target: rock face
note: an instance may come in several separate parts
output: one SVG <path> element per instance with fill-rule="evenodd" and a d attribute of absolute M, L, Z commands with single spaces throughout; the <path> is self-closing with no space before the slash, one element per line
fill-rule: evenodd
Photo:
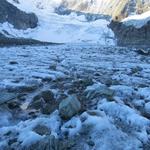
<path fill-rule="evenodd" d="M 116 22 L 112 21 L 110 25 L 111 28 L 114 32 L 117 39 L 117 44 L 122 46 L 135 45 L 150 45 L 149 41 L 150 39 L 150 21 L 142 27 L 140 28 L 136 28 L 133 26 L 127 26 L 124 24 L 120 22 Z"/>
<path fill-rule="evenodd" d="M 113 17 L 115 19 L 119 20 L 129 15 L 134 13 L 135 14 L 139 14 L 144 12 L 148 10 L 150 5 L 150 1 L 148 0 L 106 0 L 93 0 L 89 1 L 85 0 L 78 1 L 74 0 L 62 0 L 64 1 L 64 5 L 68 8 L 72 10 L 74 10 L 88 13 L 101 14 L 109 15 Z"/>
<path fill-rule="evenodd" d="M 13 25 L 16 29 L 21 29 L 34 28 L 36 27 L 38 22 L 38 18 L 32 13 L 28 14 L 20 10 L 16 7 L 11 4 L 5 0 L 1 0 L 0 9 L 0 23 L 8 22 Z"/>
<path fill-rule="evenodd" d="M 62 118 L 67 119 L 69 119 L 79 112 L 81 108 L 81 104 L 80 103 L 76 97 L 77 96 L 70 96 L 66 99 L 62 100 L 62 101 L 59 106 L 59 112 Z"/>

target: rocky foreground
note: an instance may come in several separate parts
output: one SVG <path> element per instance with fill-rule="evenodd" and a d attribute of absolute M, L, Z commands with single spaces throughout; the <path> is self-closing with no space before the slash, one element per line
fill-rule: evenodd
<path fill-rule="evenodd" d="M 104 47 L 97 45 L 55 45 L 53 46 L 27 46 L 0 48 L 0 125 L 0 150 L 63 150 L 115 150 L 150 150 L 150 145 L 149 137 L 150 135 L 150 59 L 150 53 L 133 48 L 113 47 Z"/>

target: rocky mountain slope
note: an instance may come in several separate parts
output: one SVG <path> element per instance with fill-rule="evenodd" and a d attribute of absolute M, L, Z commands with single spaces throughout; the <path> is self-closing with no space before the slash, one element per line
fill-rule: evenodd
<path fill-rule="evenodd" d="M 28 28 L 33 28 L 37 27 L 38 19 L 35 14 L 32 13 L 28 14 L 18 9 L 13 5 L 7 2 L 7 0 L 1 0 L 0 3 L 0 23 L 4 23 L 7 22 L 14 26 L 17 29 L 24 29 L 24 30 Z"/>
<path fill-rule="evenodd" d="M 148 0 L 83 0 L 79 1 L 73 0 L 63 0 L 63 2 L 62 4 L 68 8 L 69 8 L 73 10 L 77 10 L 83 12 L 93 13 L 98 14 L 103 14 L 108 15 L 113 17 L 114 19 L 119 20 L 132 14 L 140 14 L 148 10 L 149 10 L 150 5 L 150 1 Z"/>

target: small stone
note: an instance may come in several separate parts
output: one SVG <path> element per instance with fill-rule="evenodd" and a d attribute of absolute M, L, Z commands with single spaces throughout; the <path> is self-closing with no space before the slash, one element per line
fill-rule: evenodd
<path fill-rule="evenodd" d="M 28 108 L 31 109 L 38 109 L 42 108 L 42 107 L 44 103 L 42 100 L 43 99 L 38 99 L 33 101 L 29 104 Z"/>
<path fill-rule="evenodd" d="M 17 138 L 13 138 L 8 141 L 8 145 L 12 145 L 12 144 L 17 142 Z"/>
<path fill-rule="evenodd" d="M 33 98 L 33 101 L 37 101 L 37 100 L 41 99 L 41 95 L 39 93 L 37 96 L 36 94 Z"/>
<path fill-rule="evenodd" d="M 77 98 L 77 97 L 73 95 L 71 96 L 70 96 L 67 98 L 61 101 L 61 103 L 59 105 L 59 110 L 60 116 L 64 119 L 69 119 L 78 113 L 81 109 L 81 104 Z"/>
<path fill-rule="evenodd" d="M 12 93 L 5 91 L 1 91 L 0 94 L 0 104 L 10 101 L 16 98 L 17 96 L 17 94 L 16 93 Z"/>
<path fill-rule="evenodd" d="M 49 91 L 51 90 L 45 90 L 47 91 L 42 91 L 41 94 L 42 97 L 46 103 L 50 102 L 54 100 L 54 96 L 53 92 Z"/>
<path fill-rule="evenodd" d="M 91 140 L 87 141 L 87 143 L 88 145 L 93 147 L 95 144 L 92 140 Z"/>
<path fill-rule="evenodd" d="M 17 101 L 13 101 L 8 103 L 8 108 L 11 109 L 15 109 L 20 108 L 20 103 Z"/>
<path fill-rule="evenodd" d="M 12 65 L 18 64 L 18 62 L 14 61 L 10 61 L 9 64 Z"/>
<path fill-rule="evenodd" d="M 99 96 L 104 96 L 110 99 L 112 99 L 112 98 L 114 95 L 114 91 L 107 87 L 107 86 L 99 84 L 94 84 L 94 85 L 87 87 L 86 91 L 85 89 L 84 95 L 86 95 L 87 99 L 93 99 Z"/>
<path fill-rule="evenodd" d="M 33 130 L 33 131 L 42 136 L 45 135 L 50 135 L 51 131 L 50 133 L 50 129 L 47 129 L 49 128 L 44 125 L 37 125 Z"/>
<path fill-rule="evenodd" d="M 52 70 L 56 71 L 57 65 L 58 64 L 51 64 L 49 67 L 50 70 Z"/>
<path fill-rule="evenodd" d="M 149 50 L 140 49 L 136 52 L 139 54 L 148 56 L 146 55 L 150 55 L 150 51 Z"/>
<path fill-rule="evenodd" d="M 56 110 L 57 106 L 57 103 L 53 103 L 49 104 L 46 104 L 42 106 L 41 111 L 43 114 L 47 114 L 48 115 L 52 113 L 52 112 Z"/>
<path fill-rule="evenodd" d="M 66 150 L 61 146 L 63 146 L 61 141 L 60 140 L 55 138 L 55 136 L 51 135 L 49 135 L 47 136 L 41 140 L 36 142 L 36 143 L 31 144 L 29 147 L 25 147 L 25 149 L 34 150 Z"/>

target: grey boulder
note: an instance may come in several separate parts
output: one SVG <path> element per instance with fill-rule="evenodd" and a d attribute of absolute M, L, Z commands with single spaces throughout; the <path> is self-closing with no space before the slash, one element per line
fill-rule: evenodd
<path fill-rule="evenodd" d="M 60 116 L 64 119 L 69 119 L 75 115 L 79 112 L 81 108 L 81 104 L 75 95 L 72 95 L 67 98 L 61 101 L 61 103 L 59 105 L 59 112 Z"/>

